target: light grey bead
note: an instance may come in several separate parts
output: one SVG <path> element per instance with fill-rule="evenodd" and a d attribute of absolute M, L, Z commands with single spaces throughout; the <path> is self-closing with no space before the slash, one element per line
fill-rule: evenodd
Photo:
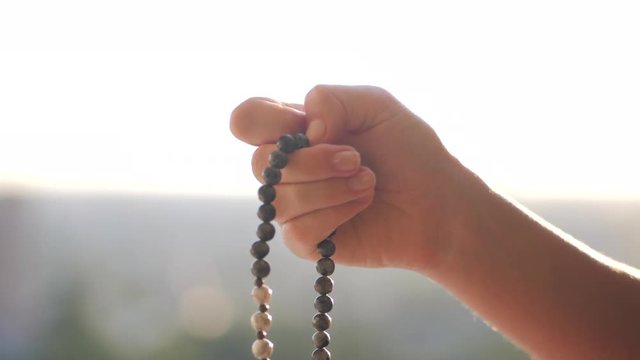
<path fill-rule="evenodd" d="M 269 313 L 255 312 L 251 318 L 251 324 L 256 332 L 262 331 L 266 332 L 270 329 L 272 321 L 272 317 Z"/>
<path fill-rule="evenodd" d="M 267 339 L 259 339 L 254 341 L 252 345 L 252 352 L 255 358 L 260 360 L 269 358 L 271 356 L 274 347 L 272 342 Z"/>
<path fill-rule="evenodd" d="M 259 287 L 255 287 L 252 291 L 252 295 L 255 303 L 259 305 L 262 304 L 267 304 L 270 302 L 272 295 L 272 289 L 265 285 L 263 285 Z"/>

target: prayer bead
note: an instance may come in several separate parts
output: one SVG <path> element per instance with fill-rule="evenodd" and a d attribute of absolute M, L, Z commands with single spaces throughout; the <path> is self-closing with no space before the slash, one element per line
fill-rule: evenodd
<path fill-rule="evenodd" d="M 270 302 L 272 295 L 272 291 L 268 286 L 264 285 L 260 286 L 262 287 L 255 287 L 252 291 L 252 295 L 255 303 L 259 305 L 263 304 L 267 304 Z"/>
<path fill-rule="evenodd" d="M 274 150 L 269 156 L 268 161 L 270 166 L 278 169 L 282 169 L 287 165 L 288 161 L 288 155 L 285 153 L 279 150 Z"/>
<path fill-rule="evenodd" d="M 310 144 L 308 139 L 305 134 L 301 133 L 298 133 L 294 135 L 293 136 L 296 142 L 298 148 L 304 148 L 309 147 Z"/>
<path fill-rule="evenodd" d="M 259 240 L 253 243 L 250 251 L 251 255 L 257 259 L 261 259 L 263 258 L 269 253 L 270 249 L 268 244 L 264 241 Z"/>
<path fill-rule="evenodd" d="M 328 239 L 324 240 L 318 244 L 318 250 L 321 255 L 322 256 L 326 258 L 330 257 L 330 256 L 334 255 L 335 251 L 336 251 L 336 247 L 332 240 Z"/>
<path fill-rule="evenodd" d="M 320 295 L 322 296 L 318 296 L 315 300 L 314 305 L 317 311 L 321 313 L 326 313 L 331 311 L 333 307 L 333 300 L 330 296 L 326 295 Z"/>
<path fill-rule="evenodd" d="M 259 339 L 255 340 L 252 346 L 252 352 L 255 358 L 260 360 L 269 358 L 273 351 L 273 343 L 267 339 Z"/>
<path fill-rule="evenodd" d="M 268 222 L 263 222 L 258 226 L 256 234 L 260 240 L 267 241 L 272 240 L 275 235 L 275 229 L 274 225 Z"/>
<path fill-rule="evenodd" d="M 255 312 L 251 318 L 251 324 L 255 331 L 267 331 L 271 328 L 272 318 L 269 313 L 259 312 Z"/>
<path fill-rule="evenodd" d="M 268 262 L 262 259 L 259 259 L 254 262 L 252 267 L 251 270 L 252 274 L 258 278 L 264 278 L 268 276 L 270 272 L 270 266 Z"/>
<path fill-rule="evenodd" d="M 322 258 L 317 261 L 316 269 L 319 274 L 327 276 L 332 275 L 335 270 L 335 264 L 333 260 L 329 258 Z"/>
<path fill-rule="evenodd" d="M 271 185 L 263 185 L 258 189 L 258 194 L 259 200 L 266 204 L 270 203 L 275 199 L 276 193 L 275 188 Z"/>
<path fill-rule="evenodd" d="M 329 360 L 331 359 L 331 355 L 329 351 L 325 348 L 320 348 L 322 349 L 316 349 L 312 354 L 312 359 L 315 360 Z"/>
<path fill-rule="evenodd" d="M 279 183 L 281 179 L 281 170 L 273 167 L 268 167 L 263 170 L 262 174 L 264 181 L 267 185 L 274 185 Z"/>
<path fill-rule="evenodd" d="M 328 329 L 331 325 L 331 318 L 328 314 L 324 313 L 319 313 L 313 316 L 312 323 L 313 327 L 318 331 L 324 331 Z"/>
<path fill-rule="evenodd" d="M 276 144 L 278 149 L 279 150 L 287 154 L 291 153 L 297 149 L 298 145 L 296 141 L 293 136 L 289 134 L 286 134 L 281 136 L 278 140 Z"/>
<path fill-rule="evenodd" d="M 265 222 L 269 222 L 273 220 L 274 219 L 276 215 L 276 211 L 275 207 L 271 204 L 264 204 L 259 207 L 257 214 L 260 219 Z"/>
<path fill-rule="evenodd" d="M 316 292 L 322 295 L 325 295 L 332 292 L 333 286 L 334 284 L 332 279 L 326 276 L 322 276 L 317 279 L 315 283 L 314 288 Z"/>
<path fill-rule="evenodd" d="M 323 331 L 319 331 L 315 333 L 314 334 L 312 338 L 314 345 L 317 348 L 322 348 L 328 346 L 330 342 L 330 336 L 327 332 Z"/>

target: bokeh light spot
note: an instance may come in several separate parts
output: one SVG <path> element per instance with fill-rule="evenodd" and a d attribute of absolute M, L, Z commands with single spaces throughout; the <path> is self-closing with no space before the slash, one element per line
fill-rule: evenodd
<path fill-rule="evenodd" d="M 220 289 L 209 287 L 192 287 L 183 293 L 180 300 L 179 318 L 181 326 L 190 334 L 195 337 L 207 339 L 211 339 L 219 337 L 225 334 L 229 329 L 232 323 L 232 318 L 233 308 L 231 303 L 225 293 Z"/>

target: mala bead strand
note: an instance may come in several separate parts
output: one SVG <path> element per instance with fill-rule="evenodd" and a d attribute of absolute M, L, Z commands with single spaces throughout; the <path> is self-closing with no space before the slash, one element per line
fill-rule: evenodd
<path fill-rule="evenodd" d="M 264 259 L 270 251 L 268 243 L 275 235 L 275 228 L 270 222 L 276 218 L 276 210 L 272 203 L 276 197 L 275 186 L 281 181 L 282 175 L 281 171 L 288 163 L 288 156 L 296 150 L 309 146 L 309 141 L 304 134 L 291 135 L 287 134 L 280 137 L 277 143 L 277 149 L 269 155 L 269 166 L 263 170 L 262 176 L 265 184 L 258 189 L 258 197 L 263 203 L 259 208 L 257 214 L 262 223 L 258 225 L 256 233 L 259 240 L 253 243 L 250 250 L 251 255 L 256 259 L 252 266 L 251 271 L 255 278 L 255 287 L 252 292 L 253 299 L 258 306 L 258 311 L 251 316 L 251 325 L 256 332 L 257 338 L 252 345 L 252 352 L 255 358 L 261 360 L 269 360 L 273 352 L 274 344 L 266 338 L 272 324 L 272 316 L 268 313 L 272 290 L 263 282 L 270 272 L 270 264 Z M 315 300 L 322 303 L 321 309 L 329 311 L 332 306 L 332 299 Z M 323 291 L 334 286 L 323 282 L 318 285 Z M 323 344 L 328 345 L 328 333 L 325 341 L 318 340 L 317 344 Z M 331 263 L 331 274 L 334 266 L 332 261 L 328 259 Z M 323 268 L 327 268 L 330 266 L 324 263 Z M 329 359 L 329 357 L 321 357 L 318 359 Z M 314 359 L 318 358 L 314 355 Z"/>
<path fill-rule="evenodd" d="M 332 240 L 336 233 L 334 230 L 328 237 L 318 244 L 318 252 L 321 257 L 317 262 L 316 267 L 316 271 L 321 275 L 315 282 L 314 289 L 319 295 L 315 300 L 314 306 L 318 313 L 312 318 L 312 324 L 316 331 L 312 338 L 314 344 L 316 348 L 312 354 L 312 360 L 331 360 L 331 354 L 327 348 L 330 342 L 330 335 L 325 331 L 330 327 L 332 319 L 327 313 L 331 311 L 334 305 L 333 300 L 328 294 L 332 292 L 334 284 L 332 279 L 329 276 L 335 271 L 335 264 L 330 257 L 335 253 L 336 247 Z"/>

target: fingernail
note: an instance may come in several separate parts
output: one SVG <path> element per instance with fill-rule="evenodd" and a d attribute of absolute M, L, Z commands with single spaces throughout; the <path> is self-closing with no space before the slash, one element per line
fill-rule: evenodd
<path fill-rule="evenodd" d="M 319 119 L 313 119 L 309 124 L 307 131 L 307 136 L 312 144 L 316 144 L 320 142 L 325 133 L 325 125 L 323 121 Z"/>
<path fill-rule="evenodd" d="M 351 190 L 356 191 L 361 191 L 370 188 L 374 183 L 374 175 L 370 171 L 364 170 L 353 177 L 347 180 L 347 185 Z"/>
<path fill-rule="evenodd" d="M 342 151 L 336 153 L 333 157 L 333 164 L 336 170 L 343 171 L 348 171 L 355 170 L 360 164 L 360 155 L 356 151 L 350 150 Z"/>

